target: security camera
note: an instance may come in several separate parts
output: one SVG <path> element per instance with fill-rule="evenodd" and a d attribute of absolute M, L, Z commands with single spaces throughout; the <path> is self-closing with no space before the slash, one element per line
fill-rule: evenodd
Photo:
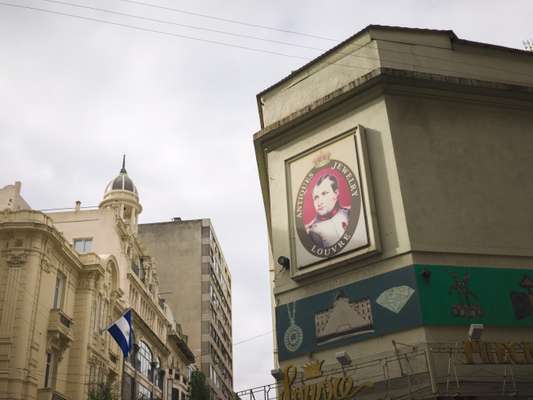
<path fill-rule="evenodd" d="M 279 265 L 280 265 L 282 270 L 289 270 L 290 268 L 290 259 L 284 256 L 280 256 L 277 261 Z"/>
<path fill-rule="evenodd" d="M 276 381 L 279 381 L 283 379 L 283 373 L 281 369 L 278 368 L 276 369 L 271 370 L 271 374 L 274 379 L 276 379 Z"/>

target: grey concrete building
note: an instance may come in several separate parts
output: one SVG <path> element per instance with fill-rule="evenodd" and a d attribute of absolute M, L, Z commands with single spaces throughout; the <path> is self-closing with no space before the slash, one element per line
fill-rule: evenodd
<path fill-rule="evenodd" d="M 205 373 L 215 399 L 231 399 L 233 394 L 232 325 L 231 288 L 231 275 L 212 225 L 210 219 L 184 220 L 175 217 L 171 222 L 153 223 L 139 225 L 139 235 L 142 242 L 157 261 L 161 294 L 176 316 L 189 340 L 189 344 L 196 358 L 199 368 Z"/>
<path fill-rule="evenodd" d="M 533 211 L 533 179 L 533 53 L 460 39 L 451 31 L 369 26 L 257 95 L 261 127 L 254 140 L 269 233 L 276 341 L 275 356 L 283 398 L 353 398 L 431 398 L 451 396 L 487 398 L 501 396 L 531 397 L 533 393 Z"/>

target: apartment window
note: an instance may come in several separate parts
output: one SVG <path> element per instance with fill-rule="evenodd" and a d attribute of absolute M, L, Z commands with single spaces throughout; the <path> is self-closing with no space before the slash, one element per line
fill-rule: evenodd
<path fill-rule="evenodd" d="M 168 400 L 180 400 L 179 396 L 179 392 L 177 388 L 172 388 L 172 391 L 170 392 L 169 390 L 169 398 L 171 393 L 171 399 Z"/>
<path fill-rule="evenodd" d="M 79 253 L 86 253 L 91 251 L 92 249 L 92 238 L 87 238 L 83 239 L 74 239 L 74 242 L 73 240 L 75 250 Z"/>
<path fill-rule="evenodd" d="M 100 301 L 101 305 L 100 306 L 100 329 L 105 329 L 107 325 L 107 309 L 108 309 L 107 305 L 107 301 L 104 301 L 101 297 Z"/>
<path fill-rule="evenodd" d="M 148 400 L 152 398 L 151 391 L 146 387 L 140 383 L 138 383 L 138 399 L 141 400 Z"/>
<path fill-rule="evenodd" d="M 146 377 L 152 381 L 152 365 L 153 357 L 152 352 L 148 346 L 145 342 L 141 341 L 139 349 L 137 353 L 138 371 L 142 373 Z"/>
<path fill-rule="evenodd" d="M 144 284 L 145 282 L 146 279 L 144 262 L 142 257 L 137 260 L 132 261 L 131 267 L 134 272 Z"/>
<path fill-rule="evenodd" d="M 92 363 L 89 368 L 89 384 L 92 389 L 96 388 L 96 368 Z"/>
<path fill-rule="evenodd" d="M 44 380 L 44 387 L 47 388 L 53 388 L 54 384 L 55 372 L 55 357 L 53 353 L 51 352 L 47 352 L 46 355 L 46 364 Z"/>
<path fill-rule="evenodd" d="M 98 324 L 99 319 L 101 303 L 101 296 L 99 295 L 94 299 L 93 303 L 92 312 L 93 330 L 98 333 L 99 327 L 99 322 Z"/>
<path fill-rule="evenodd" d="M 142 282 L 145 283 L 146 283 L 145 281 L 146 277 L 145 272 L 144 259 L 141 257 L 139 260 L 139 273 L 138 275 Z"/>
<path fill-rule="evenodd" d="M 60 271 L 58 271 L 57 274 L 56 278 L 56 282 L 54 294 L 53 307 L 55 309 L 61 309 L 63 305 L 64 296 L 66 284 L 66 276 Z"/>

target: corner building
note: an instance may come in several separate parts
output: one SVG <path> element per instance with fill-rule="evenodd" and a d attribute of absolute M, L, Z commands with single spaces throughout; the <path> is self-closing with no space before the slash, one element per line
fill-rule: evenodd
<path fill-rule="evenodd" d="M 139 235 L 146 248 L 158 261 L 161 266 L 158 270 L 162 296 L 174 313 L 189 336 L 189 344 L 196 358 L 198 366 L 205 375 L 214 399 L 233 399 L 232 311 L 231 274 L 210 219 L 186 220 L 175 218 L 170 222 L 140 224 Z"/>
<path fill-rule="evenodd" d="M 88 399 L 89 392 L 101 390 L 103 384 L 109 384 L 117 396 L 123 400 L 137 399 L 184 400 L 188 389 L 189 368 L 195 361 L 184 334 L 169 308 L 159 297 L 159 280 L 155 262 L 142 247 L 137 235 L 138 216 L 142 210 L 137 190 L 123 165 L 119 175 L 110 182 L 98 209 L 83 209 L 78 202 L 75 209 L 45 214 L 31 209 L 20 195 L 20 183 L 0 189 L 0 283 L 0 400 L 69 400 Z M 120 349 L 105 329 L 127 309 L 131 307 L 135 343 L 128 359 L 124 360 Z"/>
<path fill-rule="evenodd" d="M 269 232 L 274 316 L 276 374 L 286 400 L 301 394 L 325 377 L 348 377 L 358 398 L 407 397 L 432 398 L 449 396 L 491 398 L 511 395 L 526 398 L 533 396 L 533 222 L 531 208 L 533 181 L 529 175 L 533 160 L 533 53 L 460 39 L 453 32 L 380 26 L 369 26 L 256 96 L 262 129 L 253 136 Z"/>

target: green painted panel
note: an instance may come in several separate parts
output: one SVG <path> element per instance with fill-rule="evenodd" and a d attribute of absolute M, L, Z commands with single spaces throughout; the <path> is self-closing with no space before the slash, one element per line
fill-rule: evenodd
<path fill-rule="evenodd" d="M 421 305 L 423 325 L 468 325 L 472 323 L 482 323 L 488 325 L 511 326 L 533 326 L 533 269 L 511 269 L 476 267 L 461 267 L 426 265 L 415 265 L 416 276 Z"/>
<path fill-rule="evenodd" d="M 338 348 L 354 342 L 363 341 L 371 338 L 414 328 L 421 325 L 421 319 L 418 296 L 416 290 L 415 272 L 413 266 L 404 268 L 356 282 L 331 290 L 276 307 L 276 330 L 278 346 L 278 356 L 280 361 L 323 350 Z"/>

